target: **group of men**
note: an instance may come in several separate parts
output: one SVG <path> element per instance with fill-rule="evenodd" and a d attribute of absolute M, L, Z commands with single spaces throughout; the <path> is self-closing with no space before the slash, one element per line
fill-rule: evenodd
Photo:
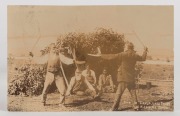
<path fill-rule="evenodd" d="M 71 78 L 70 83 L 68 87 L 66 95 L 74 94 L 79 95 L 88 95 L 93 97 L 94 98 L 100 97 L 98 96 L 103 92 L 105 92 L 103 87 L 110 88 L 114 89 L 113 88 L 114 86 L 111 75 L 109 75 L 107 74 L 107 70 L 105 69 L 103 70 L 103 74 L 100 75 L 99 81 L 98 85 L 97 83 L 96 80 L 97 82 L 96 76 L 94 71 L 90 69 L 89 65 L 87 65 L 85 70 L 81 71 L 78 69 L 76 69 L 75 74 L 75 76 Z"/>
<path fill-rule="evenodd" d="M 89 65 L 87 65 L 85 70 L 81 70 L 77 68 L 75 72 L 75 76 L 71 78 L 70 82 L 68 85 L 66 78 L 65 80 L 63 70 L 61 66 L 61 61 L 59 57 L 59 53 L 56 51 L 56 47 L 55 44 L 51 44 L 50 49 L 50 51 L 48 61 L 46 77 L 42 94 L 42 102 L 44 105 L 46 104 L 47 94 L 52 83 L 55 81 L 57 87 L 60 93 L 60 101 L 59 105 L 64 107 L 65 96 L 68 96 L 72 94 L 81 95 L 89 95 L 95 98 L 99 97 L 100 94 L 104 92 L 114 92 L 115 85 L 114 85 L 113 81 L 112 76 L 107 73 L 107 69 L 105 67 L 102 72 L 102 73 L 99 77 L 98 83 L 96 77 L 96 76 L 94 71 L 90 69 Z M 122 63 L 121 64 L 117 71 L 117 83 L 118 81 L 117 89 L 113 106 L 112 106 L 111 110 L 114 111 L 118 110 L 122 94 L 126 88 L 128 89 L 133 99 L 133 106 L 134 110 L 139 110 L 139 106 L 136 94 L 135 81 L 135 65 L 137 61 L 145 61 L 146 59 L 148 49 L 145 47 L 144 51 L 142 56 L 138 55 L 134 50 L 134 45 L 130 42 L 127 46 L 127 50 L 124 52 L 116 54 L 114 54 L 114 57 L 109 57 L 112 59 L 118 58 L 118 61 Z M 105 55 L 101 54 L 100 57 L 105 59 L 109 55 Z"/>

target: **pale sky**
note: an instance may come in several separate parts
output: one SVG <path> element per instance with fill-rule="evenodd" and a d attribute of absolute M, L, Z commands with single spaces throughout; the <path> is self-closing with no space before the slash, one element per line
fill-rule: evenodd
<path fill-rule="evenodd" d="M 141 40 L 149 49 L 149 54 L 155 57 L 169 57 L 173 56 L 174 36 L 173 24 L 174 26 L 173 6 L 8 6 L 8 52 L 18 55 L 33 50 L 33 52 L 37 54 L 37 53 L 51 42 L 54 42 L 59 34 L 65 34 L 69 32 L 90 32 L 94 31 L 98 27 L 111 28 L 115 31 L 119 33 L 125 33 L 125 38 L 135 44 L 135 49 L 140 53 L 142 52 L 143 48 L 139 41 L 137 39 L 135 35 L 128 35 L 128 33 L 132 33 L 134 30 Z M 39 36 L 40 38 L 36 45 L 35 44 Z"/>

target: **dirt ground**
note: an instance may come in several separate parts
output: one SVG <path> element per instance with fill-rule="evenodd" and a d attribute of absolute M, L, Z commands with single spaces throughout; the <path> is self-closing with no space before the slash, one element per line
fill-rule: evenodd
<path fill-rule="evenodd" d="M 109 111 L 113 103 L 115 93 L 104 93 L 98 100 L 94 100 L 90 97 L 86 96 L 75 96 L 75 95 L 67 97 L 65 102 L 67 107 L 63 108 L 58 106 L 59 94 L 57 93 L 52 93 L 48 95 L 47 104 L 48 105 L 44 106 L 40 103 L 41 96 L 26 97 L 20 96 L 9 96 L 9 100 L 8 109 L 10 111 L 35 111 L 39 112 L 44 111 L 51 111 L 55 112 L 62 111 Z M 140 91 L 137 91 L 138 99 L 141 105 L 140 106 L 142 111 L 173 111 L 173 96 L 172 89 L 171 85 L 166 87 L 153 87 L 150 89 L 143 89 L 143 87 L 138 90 Z M 129 90 L 126 90 L 122 97 L 122 99 L 120 105 L 119 111 L 133 111 L 131 103 L 131 97 L 128 91 Z"/>
<path fill-rule="evenodd" d="M 174 90 L 173 77 L 173 66 L 151 65 L 145 65 L 143 73 L 142 80 L 147 80 L 142 82 L 137 92 L 138 100 L 140 103 L 141 111 L 173 111 L 174 107 L 174 93 L 173 88 Z M 54 93 L 48 94 L 47 105 L 43 106 L 40 101 L 41 97 L 42 96 L 31 96 L 33 97 L 27 96 L 29 97 L 19 96 L 9 95 L 8 98 L 8 110 L 11 111 L 31 111 L 35 112 L 50 111 L 54 112 L 65 111 L 109 111 L 113 104 L 114 98 L 115 93 L 105 93 L 99 98 L 101 99 L 93 100 L 91 97 L 87 96 L 75 96 L 75 95 L 67 97 L 65 101 L 66 107 L 59 107 L 58 103 L 59 99 L 59 93 L 55 92 L 57 93 Z M 131 97 L 127 89 L 125 91 L 122 97 L 119 109 L 119 111 L 133 111 L 131 103 Z M 147 90 L 146 83 L 146 82 L 152 80 L 152 87 L 148 89 Z M 149 77 L 153 77 L 154 78 L 149 78 Z M 155 81 L 153 80 L 158 79 Z"/>

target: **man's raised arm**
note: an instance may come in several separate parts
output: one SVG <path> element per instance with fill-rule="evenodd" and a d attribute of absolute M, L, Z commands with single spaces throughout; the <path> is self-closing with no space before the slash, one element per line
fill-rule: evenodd
<path fill-rule="evenodd" d="M 148 48 L 146 47 L 145 46 L 143 54 L 142 55 L 142 56 L 137 55 L 136 57 L 138 61 L 145 61 L 147 56 Z"/>

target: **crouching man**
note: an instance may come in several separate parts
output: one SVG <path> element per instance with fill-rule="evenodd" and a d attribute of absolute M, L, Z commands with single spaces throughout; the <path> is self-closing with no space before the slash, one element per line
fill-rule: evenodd
<path fill-rule="evenodd" d="M 107 68 L 106 70 L 104 67 L 103 72 L 99 77 L 98 87 L 101 93 L 107 92 L 105 93 L 110 93 L 114 92 L 115 85 L 114 85 L 112 80 L 112 76 L 107 73 Z"/>
<path fill-rule="evenodd" d="M 96 83 L 96 76 L 94 71 L 90 69 L 90 67 L 91 66 L 87 65 L 85 70 L 82 71 L 82 75 L 86 78 L 91 85 L 95 87 Z"/>
<path fill-rule="evenodd" d="M 75 76 L 71 78 L 70 83 L 67 90 L 66 94 L 67 96 L 71 94 L 79 95 L 83 95 L 92 96 L 94 99 L 96 96 L 96 92 L 94 88 L 93 87 L 81 73 L 81 71 L 77 69 L 75 72 Z"/>

